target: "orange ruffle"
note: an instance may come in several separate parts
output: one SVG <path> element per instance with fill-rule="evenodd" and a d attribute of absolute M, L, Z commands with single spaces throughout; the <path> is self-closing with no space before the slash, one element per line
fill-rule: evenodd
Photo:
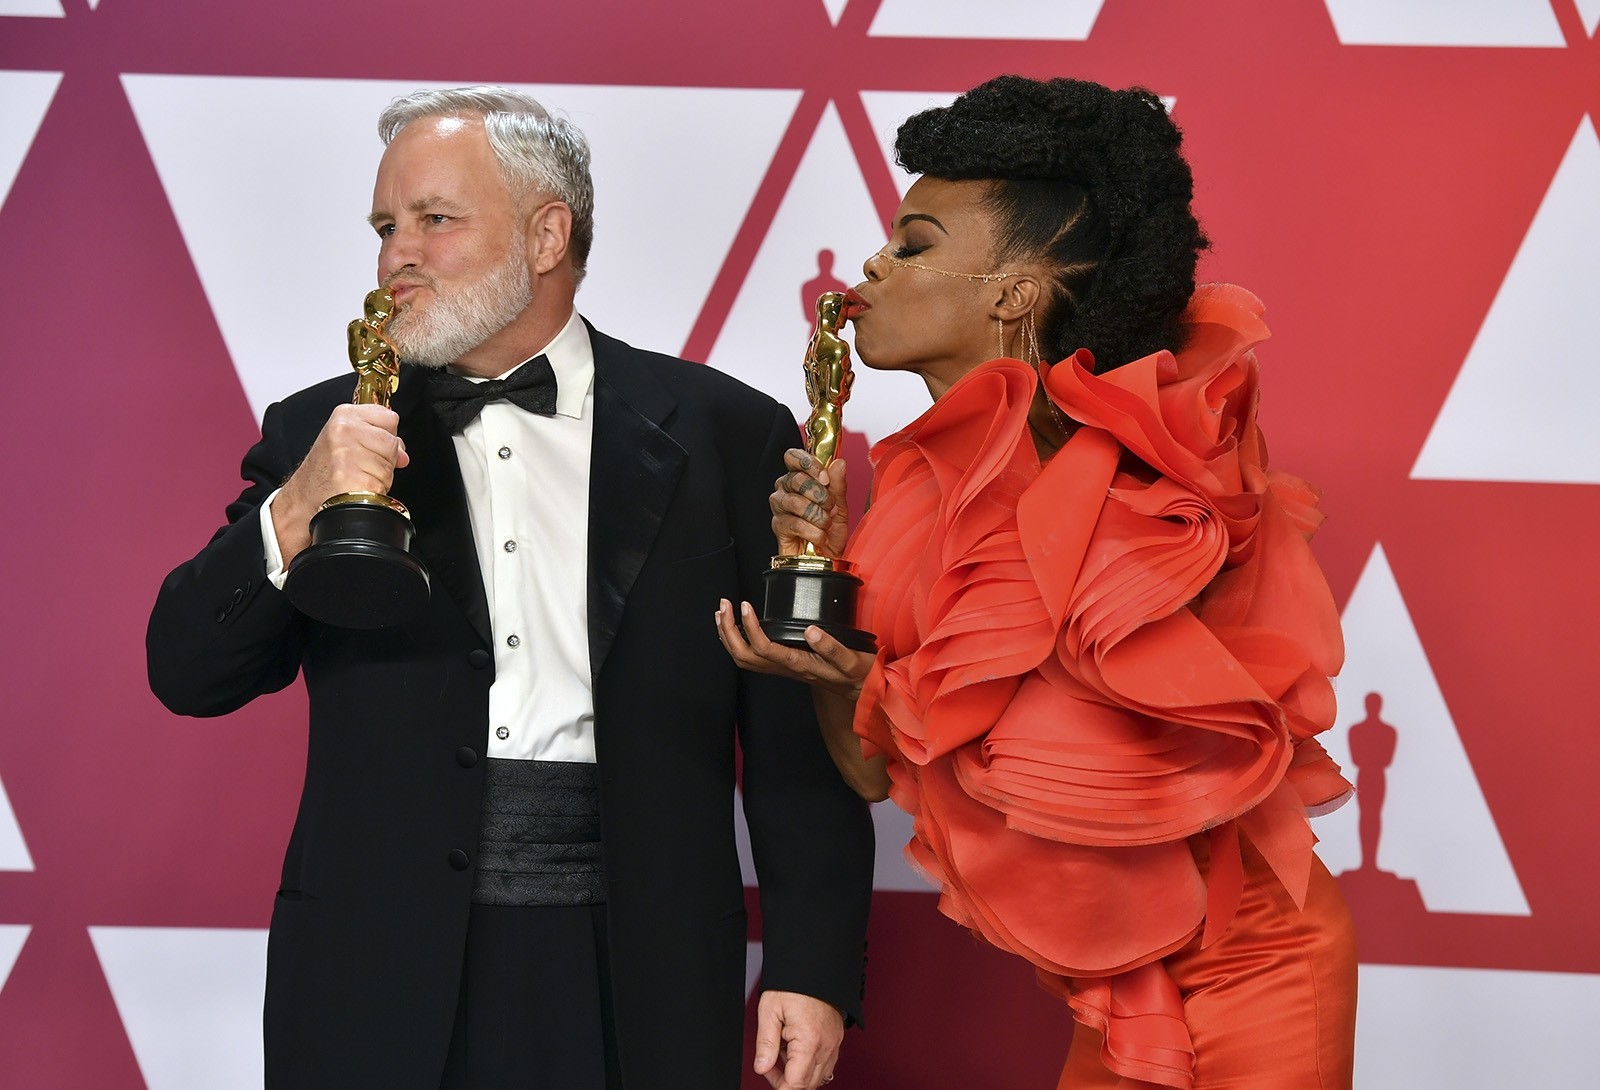
<path fill-rule="evenodd" d="M 995 945 L 1029 959 L 1071 1001 L 1077 1017 L 1105 1033 L 1107 1058 L 1124 1077 L 1186 1088 L 1191 1060 L 1176 989 L 1154 983 L 1160 960 L 1206 927 L 1206 942 L 1227 926 L 1240 892 L 1237 835 L 1247 835 L 1297 902 L 1303 899 L 1313 837 L 1304 814 L 1348 797 L 1350 787 L 1314 739 L 1334 718 L 1331 683 L 1344 655 L 1336 609 L 1307 542 L 1318 522 L 1317 493 L 1302 481 L 1269 470 L 1256 416 L 1257 369 L 1252 347 L 1267 336 L 1258 300 L 1240 288 L 1213 285 L 1197 291 L 1188 314 L 1193 333 L 1183 352 L 1160 352 L 1097 377 L 1086 353 L 1040 370 L 1047 394 L 1083 427 L 1042 467 L 1025 422 L 1040 377 L 1021 361 L 996 359 L 965 376 L 916 422 L 874 447 L 874 502 L 847 550 L 865 578 L 861 624 L 879 634 L 881 651 L 865 684 L 855 726 L 868 751 L 887 755 L 893 799 L 914 818 L 909 858 L 942 888 L 941 909 Z M 1196 867 L 1187 838 L 1212 829 L 1209 883 Z"/>

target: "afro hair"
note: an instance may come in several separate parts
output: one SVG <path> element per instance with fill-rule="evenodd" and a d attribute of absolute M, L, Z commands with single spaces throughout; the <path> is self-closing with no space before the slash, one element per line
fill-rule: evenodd
<path fill-rule="evenodd" d="M 1180 349 L 1186 336 L 1182 315 L 1194 291 L 1197 254 L 1209 245 L 1190 209 L 1193 176 L 1180 151 L 1181 134 L 1157 96 L 1143 89 L 1113 90 L 1093 82 L 1062 78 L 1040 81 L 1005 74 L 976 87 L 947 106 L 912 115 L 897 131 L 896 156 L 904 170 L 954 181 L 993 181 L 986 204 L 996 223 L 998 257 L 1040 260 L 1056 271 L 1040 326 L 1041 349 L 1053 360 L 1088 347 L 1102 372 L 1162 349 Z"/>

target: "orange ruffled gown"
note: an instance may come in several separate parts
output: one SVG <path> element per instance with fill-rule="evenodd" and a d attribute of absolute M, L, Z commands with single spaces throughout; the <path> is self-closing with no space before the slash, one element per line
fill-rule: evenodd
<path fill-rule="evenodd" d="M 1319 1088 L 1349 1086 L 1356 981 L 1349 917 L 1331 879 L 1314 856 L 1307 815 L 1340 804 L 1352 790 L 1314 737 L 1331 726 L 1343 648 L 1336 608 L 1307 542 L 1320 520 L 1314 489 L 1268 467 L 1257 419 L 1256 345 L 1267 336 L 1258 299 L 1235 286 L 1198 289 L 1187 314 L 1193 333 L 1181 353 L 1159 352 L 1096 377 L 1087 352 L 1039 371 L 1049 396 L 1082 427 L 1041 467 L 1025 419 L 1039 379 L 1024 362 L 998 358 L 965 375 L 921 419 L 874 447 L 874 501 L 847 549 L 865 580 L 861 623 L 882 641 L 854 720 L 867 752 L 887 756 L 892 799 L 915 820 L 908 857 L 941 888 L 940 910 L 993 944 L 1033 962 L 1045 987 L 1067 999 L 1079 1024 L 1063 1086 Z"/>

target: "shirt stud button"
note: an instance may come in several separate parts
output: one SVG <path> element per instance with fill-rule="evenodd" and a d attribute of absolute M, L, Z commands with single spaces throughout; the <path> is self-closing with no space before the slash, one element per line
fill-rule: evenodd
<path fill-rule="evenodd" d="M 504 726 L 496 727 L 496 737 L 503 741 L 508 739 L 510 733 L 508 727 Z"/>
<path fill-rule="evenodd" d="M 520 646 L 521 641 L 519 636 L 515 634 L 511 634 L 506 639 L 506 645 L 512 648 L 516 648 Z"/>
<path fill-rule="evenodd" d="M 512 553 L 516 552 L 518 546 L 516 540 L 506 540 L 503 545 L 503 550 L 507 553 Z"/>
<path fill-rule="evenodd" d="M 502 446 L 497 451 L 498 457 L 502 460 L 509 460 L 512 456 L 512 449 L 508 446 Z"/>

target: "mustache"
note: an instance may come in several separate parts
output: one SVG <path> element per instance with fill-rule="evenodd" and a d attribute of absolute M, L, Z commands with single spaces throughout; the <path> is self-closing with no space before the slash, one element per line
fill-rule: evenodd
<path fill-rule="evenodd" d="M 382 286 L 387 290 L 392 290 L 395 285 L 400 284 L 417 287 L 426 287 L 437 291 L 437 284 L 431 276 L 415 271 L 401 270 L 384 279 Z"/>

